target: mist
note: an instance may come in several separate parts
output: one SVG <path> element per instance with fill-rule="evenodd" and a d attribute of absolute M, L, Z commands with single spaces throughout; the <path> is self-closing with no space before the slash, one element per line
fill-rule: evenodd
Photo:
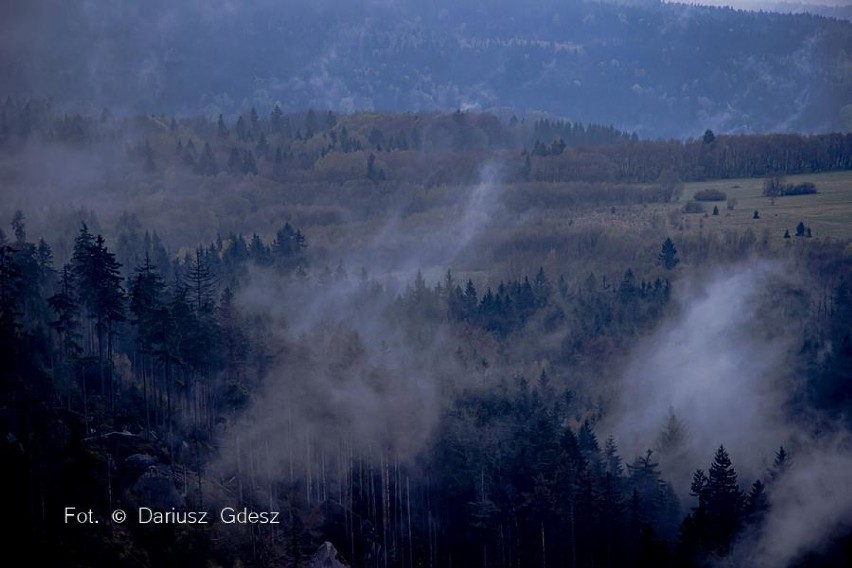
<path fill-rule="evenodd" d="M 675 293 L 678 313 L 649 338 L 640 342 L 617 386 L 619 409 L 609 421 L 620 445 L 631 454 L 641 454 L 648 448 L 657 449 L 657 440 L 672 410 L 685 427 L 686 435 L 682 445 L 658 452 L 658 457 L 671 478 L 681 481 L 676 485 L 682 497 L 687 497 L 690 472 L 709 463 L 708 449 L 724 445 L 746 479 L 759 476 L 778 446 L 788 443 L 797 432 L 785 413 L 785 405 L 791 395 L 790 351 L 794 346 L 795 334 L 788 330 L 789 321 L 781 316 L 779 306 L 768 294 L 790 278 L 783 266 L 765 260 L 721 269 L 716 273 L 696 275 L 677 283 Z"/>
<path fill-rule="evenodd" d="M 0 435 L 0 454 L 12 479 L 11 510 L 20 515 L 10 542 L 21 542 L 37 565 L 120 565 L 312 566 L 325 559 L 354 567 L 768 566 L 827 565 L 848 559 L 852 534 L 852 334 L 852 263 L 849 216 L 852 212 L 852 27 L 846 6 L 782 6 L 769 11 L 640 0 L 429 0 L 164 1 L 12 0 L 0 5 Z M 281 524 L 216 522 L 206 529 L 135 522 L 132 508 L 214 512 L 215 507 L 279 517 Z M 100 521 L 69 523 L 69 506 Z"/>
<path fill-rule="evenodd" d="M 229 426 L 218 467 L 234 470 L 242 458 L 241 447 L 264 448 L 272 476 L 295 471 L 307 478 L 310 493 L 311 471 L 328 468 L 328 476 L 354 458 L 375 462 L 391 459 L 411 466 L 428 446 L 441 415 L 459 392 L 465 389 L 482 387 L 481 379 L 466 372 L 458 358 L 446 356 L 459 348 L 459 340 L 442 328 L 412 329 L 394 321 L 394 308 L 399 309 L 399 295 L 414 286 L 439 284 L 460 256 L 493 221 L 492 213 L 500 208 L 499 166 L 491 161 L 482 166 L 479 183 L 461 190 L 456 208 L 433 231 L 434 239 L 417 239 L 401 232 L 398 212 L 389 214 L 386 222 L 365 245 L 366 254 L 355 251 L 340 260 L 340 268 L 330 278 L 294 279 L 282 278 L 270 270 L 253 269 L 235 300 L 248 318 L 264 318 L 276 358 L 252 406 Z M 406 242 L 405 256 L 382 257 L 387 243 Z"/>
<path fill-rule="evenodd" d="M 840 535 L 852 528 L 852 478 L 849 474 L 852 469 L 852 437 L 847 432 L 822 439 L 811 439 L 797 447 L 794 461 L 769 494 L 770 512 L 762 528 L 753 533 L 748 533 L 736 543 L 730 558 L 719 564 L 723 566 L 751 565 L 756 566 L 785 566 L 802 559 L 802 555 L 826 547 L 834 536 Z"/>
<path fill-rule="evenodd" d="M 768 495 L 770 507 L 765 523 L 741 536 L 731 555 L 719 561 L 719 566 L 787 566 L 808 551 L 818 550 L 835 534 L 840 534 L 852 524 L 851 434 L 841 425 L 819 418 L 793 414 L 792 405 L 803 387 L 792 359 L 799 344 L 798 328 L 803 309 L 801 299 L 784 292 L 794 289 L 801 277 L 792 266 L 763 259 L 693 274 L 678 281 L 675 290 L 676 310 L 653 335 L 639 342 L 615 388 L 618 402 L 601 427 L 612 431 L 627 455 L 639 455 L 649 448 L 686 506 L 694 506 L 696 497 L 690 495 L 691 471 L 706 470 L 712 460 L 712 449 L 724 445 L 737 471 L 740 489 L 746 493 L 754 480 L 768 481 L 774 453 L 782 446 L 796 457 L 771 488 Z M 681 431 L 667 447 L 663 440 L 668 422 L 674 416 Z"/>

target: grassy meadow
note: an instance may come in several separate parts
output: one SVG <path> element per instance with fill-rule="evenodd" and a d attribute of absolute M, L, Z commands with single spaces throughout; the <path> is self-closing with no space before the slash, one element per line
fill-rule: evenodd
<path fill-rule="evenodd" d="M 729 200 L 736 199 L 736 207 L 728 211 L 726 202 L 702 202 L 709 216 L 705 218 L 703 213 L 685 215 L 690 229 L 719 230 L 734 228 L 740 230 L 750 227 L 759 235 L 768 230 L 771 241 L 783 240 L 784 230 L 789 230 L 791 236 L 795 237 L 795 228 L 800 221 L 811 228 L 812 237 L 843 240 L 852 238 L 852 171 L 789 176 L 786 183 L 812 182 L 819 193 L 808 195 L 788 196 L 771 199 L 762 195 L 764 178 L 755 178 L 705 181 L 686 184 L 680 204 L 665 206 L 669 208 L 679 208 L 699 191 L 710 188 L 724 192 Z M 719 216 L 712 216 L 713 205 L 719 206 Z M 760 219 L 752 219 L 755 209 L 759 212 Z"/>

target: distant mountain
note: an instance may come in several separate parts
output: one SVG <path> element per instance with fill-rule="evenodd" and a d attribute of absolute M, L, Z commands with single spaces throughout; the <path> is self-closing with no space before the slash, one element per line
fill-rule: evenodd
<path fill-rule="evenodd" d="M 650 137 L 697 136 L 708 127 L 719 133 L 846 130 L 852 128 L 852 23 L 805 14 L 762 13 L 636 0 L 613 3 L 566 1 L 451 0 L 257 1 L 246 4 L 222 0 L 199 2 L 92 3 L 79 0 L 11 0 L 0 9 L 0 95 L 51 96 L 58 100 L 137 111 L 155 109 L 167 113 L 233 114 L 252 106 L 266 114 L 277 101 L 285 111 L 312 108 L 346 111 L 372 109 L 397 111 L 466 108 L 499 109 L 502 114 L 547 114 L 586 122 L 605 123 Z"/>

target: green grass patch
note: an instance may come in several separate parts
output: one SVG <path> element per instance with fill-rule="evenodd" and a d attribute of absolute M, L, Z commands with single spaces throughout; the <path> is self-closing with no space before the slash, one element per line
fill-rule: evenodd
<path fill-rule="evenodd" d="M 764 178 L 755 178 L 705 181 L 686 184 L 680 205 L 668 204 L 670 208 L 682 207 L 683 202 L 694 198 L 696 193 L 711 188 L 726 192 L 729 201 L 736 200 L 735 209 L 729 210 L 725 203 L 719 203 L 720 215 L 703 218 L 701 230 L 722 230 L 732 228 L 742 230 L 750 226 L 758 236 L 767 230 L 772 241 L 783 241 L 784 230 L 789 230 L 791 235 L 795 235 L 795 228 L 800 221 L 811 228 L 813 238 L 852 239 L 852 171 L 787 176 L 786 180 L 788 184 L 813 183 L 817 190 L 817 194 L 777 197 L 773 199 L 762 195 Z M 759 211 L 760 219 L 752 219 L 754 210 Z M 691 223 L 691 230 L 699 230 L 699 224 Z"/>

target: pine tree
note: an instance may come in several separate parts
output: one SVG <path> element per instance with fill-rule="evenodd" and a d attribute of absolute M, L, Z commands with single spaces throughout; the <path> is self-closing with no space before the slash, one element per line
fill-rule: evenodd
<path fill-rule="evenodd" d="M 21 268 L 15 261 L 14 249 L 5 243 L 3 238 L 0 242 L 0 356 L 1 354 L 0 369 L 7 369 L 11 367 L 16 353 L 18 334 L 21 327 L 20 320 L 22 314 L 20 300 L 23 287 L 21 275 Z"/>
<path fill-rule="evenodd" d="M 745 512 L 750 522 L 759 522 L 765 515 L 769 508 L 769 505 L 765 489 L 765 485 L 759 480 L 755 480 L 745 501 Z"/>
<path fill-rule="evenodd" d="M 21 210 L 16 210 L 11 223 L 15 240 L 17 244 L 22 244 L 26 242 L 26 237 L 25 216 Z"/>
<path fill-rule="evenodd" d="M 276 103 L 270 115 L 270 128 L 273 133 L 279 133 L 283 131 L 284 123 L 283 113 L 279 105 Z"/>
<path fill-rule="evenodd" d="M 776 481 L 787 469 L 789 465 L 789 452 L 781 445 L 775 455 L 773 463 L 769 470 L 768 475 L 769 482 L 772 483 Z"/>
<path fill-rule="evenodd" d="M 199 158 L 196 169 L 196 173 L 206 176 L 215 176 L 218 172 L 218 168 L 215 157 L 212 151 L 212 149 L 209 143 L 205 141 L 205 145 L 200 158 Z"/>
<path fill-rule="evenodd" d="M 134 317 L 131 323 L 137 327 L 137 347 L 142 356 L 142 366 L 137 372 L 142 379 L 142 392 L 145 403 L 145 414 L 147 430 L 151 429 L 150 395 L 156 392 L 155 377 L 152 360 L 156 358 L 162 359 L 162 353 L 170 347 L 166 344 L 171 338 L 170 334 L 165 330 L 162 322 L 163 312 L 167 312 L 164 294 L 166 286 L 156 267 L 151 262 L 149 254 L 146 252 L 144 260 L 136 269 L 130 285 L 130 310 Z M 145 362 L 146 356 L 151 362 L 146 366 Z"/>
<path fill-rule="evenodd" d="M 113 340 L 116 333 L 116 325 L 124 320 L 124 306 L 125 294 L 120 273 L 120 264 L 116 261 L 113 253 L 109 252 L 101 235 L 93 238 L 86 225 L 82 224 L 80 233 L 75 240 L 74 251 L 71 264 L 71 271 L 76 287 L 76 291 L 90 321 L 89 352 L 91 352 L 96 339 L 99 366 L 101 378 L 101 394 L 107 394 L 108 384 L 110 397 L 114 394 L 112 390 L 112 372 Z M 104 371 L 105 358 L 107 363 L 106 375 Z M 94 324 L 94 335 L 90 332 Z"/>
<path fill-rule="evenodd" d="M 690 489 L 690 494 L 698 499 L 698 510 L 705 510 L 706 508 L 708 493 L 707 494 L 708 483 L 708 479 L 704 471 L 699 469 L 694 472 L 691 482 Z"/>
<path fill-rule="evenodd" d="M 659 254 L 658 259 L 660 263 L 665 269 L 670 270 L 674 269 L 679 262 L 677 255 L 677 250 L 671 238 L 667 238 L 661 246 L 661 251 Z"/>
<path fill-rule="evenodd" d="M 737 484 L 737 474 L 723 445 L 717 449 L 712 465 L 709 470 L 706 489 L 707 495 L 707 512 L 711 543 L 717 550 L 726 551 L 730 543 L 740 526 L 742 509 L 742 495 Z"/>
<path fill-rule="evenodd" d="M 681 421 L 672 408 L 670 408 L 661 432 L 660 433 L 657 440 L 657 450 L 664 456 L 670 457 L 678 454 L 686 442 L 687 433 L 685 424 Z"/>
<path fill-rule="evenodd" d="M 255 150 L 259 157 L 265 157 L 267 153 L 268 149 L 268 142 L 265 133 L 261 133 L 257 144 Z"/>
<path fill-rule="evenodd" d="M 85 345 L 85 351 L 91 355 L 94 348 L 94 342 L 91 324 L 94 316 L 93 309 L 95 301 L 94 294 L 96 285 L 95 280 L 96 276 L 92 266 L 91 254 L 94 243 L 94 237 L 89 231 L 86 223 L 82 223 L 80 231 L 75 239 L 70 267 L 76 293 L 81 305 L 85 309 L 87 318 L 90 322 L 89 331 Z"/>
<path fill-rule="evenodd" d="M 163 303 L 163 293 L 165 289 L 165 283 L 155 266 L 151 263 L 150 256 L 146 253 L 143 263 L 135 269 L 135 274 L 131 280 L 130 289 L 130 310 L 134 317 L 131 323 L 135 325 L 138 331 L 137 340 L 140 350 L 144 353 L 153 353 L 156 334 L 156 320 Z"/>
<path fill-rule="evenodd" d="M 238 117 L 235 128 L 237 135 L 238 141 L 246 141 L 248 137 L 248 129 L 244 118 L 242 115 Z"/>
<path fill-rule="evenodd" d="M 371 152 L 368 157 L 367 166 L 367 178 L 375 182 L 378 178 L 378 173 L 375 164 L 376 159 L 375 155 Z"/>
<path fill-rule="evenodd" d="M 79 330 L 80 326 L 79 317 L 79 308 L 74 293 L 74 286 L 70 266 L 66 265 L 63 269 L 60 278 L 58 291 L 48 299 L 48 303 L 56 315 L 56 319 L 48 324 L 59 334 L 60 355 L 62 359 L 61 363 L 66 363 L 79 356 L 83 352 L 80 344 L 81 336 Z"/>
<path fill-rule="evenodd" d="M 225 288 L 222 294 L 218 311 L 218 322 L 221 333 L 221 342 L 223 353 L 224 364 L 230 383 L 228 388 L 231 395 L 225 398 L 235 407 L 241 406 L 247 401 L 247 397 L 235 397 L 236 392 L 243 392 L 244 389 L 240 387 L 244 372 L 243 368 L 246 362 L 248 354 L 248 341 L 242 320 L 233 302 L 234 298 L 230 288 Z"/>
<path fill-rule="evenodd" d="M 604 463 L 606 472 L 616 478 L 620 478 L 623 474 L 623 470 L 621 457 L 618 454 L 616 443 L 612 435 L 611 435 L 606 438 L 604 449 Z"/>
<path fill-rule="evenodd" d="M 212 301 L 214 285 L 214 277 L 211 273 L 208 260 L 207 255 L 202 247 L 197 247 L 192 261 L 185 276 L 185 284 L 190 294 L 193 307 L 196 313 L 199 314 L 209 310 L 212 305 Z"/>
<path fill-rule="evenodd" d="M 469 279 L 466 284 L 462 300 L 462 320 L 467 321 L 472 323 L 477 313 L 477 309 L 479 302 L 477 291 L 473 282 Z"/>
<path fill-rule="evenodd" d="M 251 150 L 248 149 L 243 152 L 242 169 L 242 173 L 245 174 L 257 175 L 258 171 L 254 155 Z"/>
<path fill-rule="evenodd" d="M 288 270 L 293 270 L 304 263 L 304 249 L 308 246 L 304 236 L 299 230 L 295 230 L 289 223 L 285 223 L 284 227 L 276 232 L 276 238 L 271 247 L 274 262 L 279 266 Z"/>
<path fill-rule="evenodd" d="M 254 263 L 260 266 L 267 266 L 271 264 L 272 258 L 270 248 L 265 244 L 257 233 L 253 233 L 248 249 L 249 256 Z"/>

